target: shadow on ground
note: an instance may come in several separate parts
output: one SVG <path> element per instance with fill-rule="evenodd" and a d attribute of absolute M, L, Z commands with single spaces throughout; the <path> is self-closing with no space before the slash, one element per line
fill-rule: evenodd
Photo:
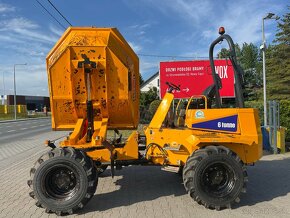
<path fill-rule="evenodd" d="M 116 171 L 116 175 L 117 179 L 115 178 L 115 184 L 100 184 L 103 185 L 114 185 L 118 186 L 118 189 L 108 193 L 104 193 L 96 194 L 86 206 L 82 211 L 80 211 L 81 214 L 93 211 L 103 211 L 117 207 L 126 206 L 134 204 L 139 202 L 150 201 L 158 198 L 172 195 L 177 196 L 185 195 L 186 193 L 184 187 L 182 183 L 182 177 L 175 173 L 167 172 L 161 170 L 160 167 L 152 166 L 133 166 L 129 167 L 125 167 L 120 171 Z M 110 170 L 106 170 L 102 176 L 99 178 L 111 176 Z M 111 178 L 103 178 L 107 181 Z"/>
<path fill-rule="evenodd" d="M 290 191 L 290 157 L 282 160 L 274 160 L 268 161 L 264 160 L 260 161 L 253 167 L 248 167 L 248 171 L 249 181 L 247 184 L 247 193 L 243 195 L 240 203 L 234 206 L 236 208 L 246 206 L 251 206 L 263 202 L 270 201 L 278 197 L 282 197 L 287 195 Z"/>
<path fill-rule="evenodd" d="M 104 178 L 108 184 L 100 184 L 105 186 L 116 185 L 119 189 L 106 193 L 97 193 L 80 213 L 82 214 L 94 211 L 103 211 L 118 207 L 131 205 L 140 202 L 150 201 L 162 197 L 170 196 L 172 195 L 176 197 L 186 195 L 181 176 L 177 174 L 163 171 L 161 171 L 160 167 L 144 166 L 132 166 L 116 172 L 117 180 L 115 177 L 115 182 L 108 182 L 110 178 Z M 254 166 L 249 166 L 248 169 L 249 181 L 247 184 L 247 193 L 242 195 L 241 202 L 238 204 L 233 205 L 232 209 L 237 209 L 244 206 L 251 206 L 263 202 L 270 201 L 278 197 L 286 196 L 290 191 L 290 158 L 281 160 L 261 161 Z M 110 170 L 106 170 L 102 177 L 110 177 Z"/>

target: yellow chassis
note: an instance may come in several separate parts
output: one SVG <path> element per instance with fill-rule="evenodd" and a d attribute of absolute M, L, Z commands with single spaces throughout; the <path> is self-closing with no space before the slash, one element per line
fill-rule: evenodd
<path fill-rule="evenodd" d="M 243 108 L 217 109 L 201 109 L 204 116 L 203 122 L 209 121 L 234 114 L 238 117 L 236 132 L 232 132 L 194 128 L 187 128 L 196 122 L 200 122 L 200 118 L 195 119 L 194 115 L 197 110 L 192 110 L 187 108 L 185 123 L 187 127 L 181 127 L 171 128 L 165 127 L 163 123 L 169 110 L 174 97 L 172 93 L 166 93 L 151 122 L 145 129 L 146 144 L 145 157 L 150 163 L 160 165 L 183 166 L 189 156 L 196 150 L 208 145 L 221 145 L 227 147 L 238 155 L 243 162 L 247 164 L 255 162 L 262 156 L 262 147 L 261 143 L 262 139 L 258 117 L 258 113 L 256 109 Z M 79 119 L 73 132 L 68 138 L 61 143 L 61 146 L 69 146 L 86 151 L 87 155 L 95 161 L 105 164 L 110 163 L 111 158 L 115 161 L 136 161 L 138 164 L 139 154 L 138 143 L 139 137 L 138 132 L 134 131 L 122 146 L 117 147 L 111 142 L 106 141 L 107 125 L 108 120 L 104 118 L 102 121 L 94 121 L 95 130 L 91 142 L 86 143 L 86 135 L 81 136 L 84 126 L 84 119 Z"/>

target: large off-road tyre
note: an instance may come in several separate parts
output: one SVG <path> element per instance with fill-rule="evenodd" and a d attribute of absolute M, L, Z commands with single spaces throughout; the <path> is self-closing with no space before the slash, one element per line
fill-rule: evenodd
<path fill-rule="evenodd" d="M 55 213 L 59 215 L 71 214 L 80 209 L 91 199 L 95 192 L 97 184 L 97 175 L 91 159 L 83 152 L 69 147 L 57 148 L 53 149 L 39 158 L 30 172 L 31 179 L 28 180 L 28 184 L 32 190 L 29 195 L 36 200 L 36 205 L 45 208 L 47 213 Z"/>
<path fill-rule="evenodd" d="M 207 146 L 194 152 L 188 159 L 183 170 L 183 177 L 184 185 L 186 190 L 194 200 L 203 205 L 207 208 L 219 210 L 225 208 L 230 208 L 232 203 L 240 201 L 239 197 L 242 192 L 246 192 L 246 188 L 247 174 L 245 166 L 238 156 L 227 148 L 222 146 Z"/>

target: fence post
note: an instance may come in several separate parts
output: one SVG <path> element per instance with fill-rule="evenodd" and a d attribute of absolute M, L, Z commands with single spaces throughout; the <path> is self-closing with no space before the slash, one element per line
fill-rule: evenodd
<path fill-rule="evenodd" d="M 272 109 L 273 109 L 272 105 L 272 101 L 270 99 L 269 104 L 269 113 L 268 111 L 269 121 L 268 123 L 269 127 L 268 125 L 269 131 L 269 142 L 272 149 L 273 140 L 272 142 L 273 130 L 273 121 L 272 117 L 273 113 Z"/>
<path fill-rule="evenodd" d="M 274 99 L 273 101 L 273 148 L 274 154 L 277 154 L 277 103 Z"/>

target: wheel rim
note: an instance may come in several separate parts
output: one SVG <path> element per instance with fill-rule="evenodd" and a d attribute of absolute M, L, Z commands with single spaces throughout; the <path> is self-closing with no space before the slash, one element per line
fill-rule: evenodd
<path fill-rule="evenodd" d="M 49 169 L 43 179 L 43 188 L 45 192 L 48 196 L 49 197 L 56 200 L 68 200 L 72 198 L 76 194 L 80 187 L 79 186 L 79 177 L 75 169 L 69 166 L 68 166 L 60 164 Z"/>
<path fill-rule="evenodd" d="M 209 165 L 203 170 L 201 178 L 201 184 L 202 190 L 212 197 L 217 198 L 215 197 L 221 198 L 226 196 L 230 194 L 234 188 L 236 182 L 235 175 L 234 171 L 230 165 L 223 163 L 214 163 Z"/>

